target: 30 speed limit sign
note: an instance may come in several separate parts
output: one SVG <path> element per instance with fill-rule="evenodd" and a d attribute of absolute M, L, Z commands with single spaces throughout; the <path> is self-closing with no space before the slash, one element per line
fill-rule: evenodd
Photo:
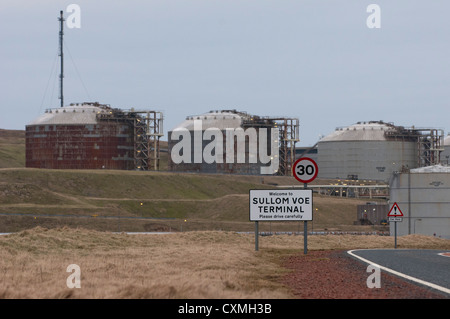
<path fill-rule="evenodd" d="M 306 157 L 302 157 L 297 160 L 294 164 L 292 168 L 293 170 L 293 175 L 299 182 L 304 183 L 309 183 L 313 181 L 317 176 L 318 172 L 318 167 L 315 161 L 310 158 Z"/>

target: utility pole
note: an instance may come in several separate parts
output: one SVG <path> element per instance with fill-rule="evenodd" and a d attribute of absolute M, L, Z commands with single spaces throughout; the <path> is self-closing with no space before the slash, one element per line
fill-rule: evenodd
<path fill-rule="evenodd" d="M 63 85 L 64 72 L 63 65 L 63 27 L 65 19 L 63 17 L 63 11 L 60 11 L 60 16 L 58 19 L 60 22 L 59 40 L 59 44 L 60 68 L 60 98 L 60 107 L 64 106 Z"/>

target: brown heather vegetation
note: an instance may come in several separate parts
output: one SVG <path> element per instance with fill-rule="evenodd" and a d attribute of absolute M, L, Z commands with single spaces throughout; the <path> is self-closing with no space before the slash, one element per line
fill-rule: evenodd
<path fill-rule="evenodd" d="M 188 298 L 283 298 L 294 298 L 288 288 L 282 284 L 282 278 L 289 270 L 281 266 L 284 259 L 303 251 L 303 236 L 288 235 L 260 236 L 260 251 L 254 251 L 254 235 L 220 231 L 195 231 L 182 233 L 143 235 L 103 232 L 82 229 L 64 228 L 47 229 L 39 227 L 0 237 L 0 298 Z M 315 235 L 308 237 L 308 251 L 366 248 L 393 248 L 393 238 L 387 236 L 365 235 Z M 432 237 L 412 235 L 398 238 L 398 248 L 429 248 L 450 249 L 450 241 Z M 66 269 L 69 264 L 78 264 L 81 269 L 81 288 L 68 288 L 65 283 L 68 276 Z"/>

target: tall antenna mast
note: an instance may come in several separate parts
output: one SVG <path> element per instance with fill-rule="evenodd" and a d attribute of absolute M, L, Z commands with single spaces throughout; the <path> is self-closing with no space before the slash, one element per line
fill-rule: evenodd
<path fill-rule="evenodd" d="M 63 11 L 60 11 L 60 18 L 57 19 L 60 21 L 59 42 L 60 53 L 59 51 L 60 60 L 60 106 L 62 107 L 64 106 L 63 85 L 64 72 L 63 55 L 63 27 L 65 19 L 63 17 Z"/>

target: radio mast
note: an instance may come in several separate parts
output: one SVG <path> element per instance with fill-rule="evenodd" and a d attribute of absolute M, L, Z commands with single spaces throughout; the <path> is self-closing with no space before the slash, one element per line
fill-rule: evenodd
<path fill-rule="evenodd" d="M 60 66 L 60 76 L 59 74 L 60 80 L 60 98 L 59 96 L 60 102 L 60 107 L 64 106 L 63 85 L 64 72 L 63 55 L 63 27 L 65 19 L 63 17 L 63 11 L 60 11 L 60 17 L 57 19 L 60 21 L 59 42 L 59 46 Z"/>

